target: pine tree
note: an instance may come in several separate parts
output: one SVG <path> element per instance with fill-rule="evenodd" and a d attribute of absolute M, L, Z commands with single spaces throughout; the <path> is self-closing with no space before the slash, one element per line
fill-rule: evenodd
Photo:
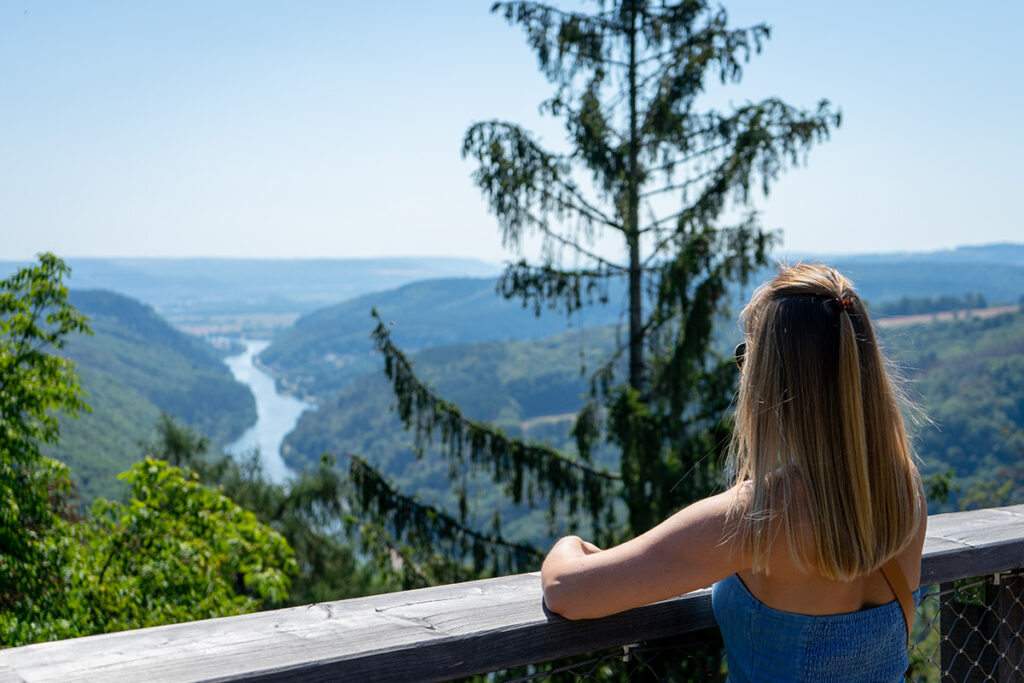
<path fill-rule="evenodd" d="M 532 134 L 515 123 L 497 120 L 475 123 L 464 136 L 463 155 L 479 163 L 474 178 L 497 218 L 505 245 L 518 252 L 539 236 L 544 256 L 539 264 L 521 260 L 508 266 L 499 282 L 499 294 L 542 312 L 547 308 L 569 314 L 608 295 L 616 283 L 625 283 L 628 327 L 620 349 L 593 372 L 591 395 L 573 427 L 578 451 L 575 457 L 518 441 L 471 420 L 416 379 L 408 360 L 391 342 L 388 328 L 380 322 L 375 333 L 405 426 L 413 429 L 420 447 L 437 437 L 465 507 L 465 473 L 483 469 L 517 501 L 545 499 L 552 514 L 584 512 L 605 540 L 642 532 L 681 506 L 714 490 L 720 483 L 719 455 L 728 433 L 727 411 L 737 379 L 734 365 L 711 350 L 713 327 L 726 308 L 729 289 L 765 263 L 774 235 L 762 229 L 749 205 L 755 189 L 765 192 L 785 167 L 798 164 L 812 145 L 825 139 L 841 117 L 824 99 L 811 111 L 797 109 L 774 97 L 721 110 L 700 107 L 707 86 L 740 82 L 744 63 L 769 39 L 770 27 L 729 28 L 725 11 L 701 0 L 668 3 L 622 0 L 598 3 L 595 12 L 583 13 L 532 2 L 501 2 L 491 8 L 523 32 L 554 92 L 540 110 L 565 122 L 567 150 L 546 150 Z M 618 473 L 594 467 L 591 454 L 603 440 L 619 452 Z M 622 239 L 622 260 L 609 258 L 593 248 L 598 237 L 609 232 Z M 625 529 L 608 519 L 610 494 L 620 495 L 628 512 Z"/>

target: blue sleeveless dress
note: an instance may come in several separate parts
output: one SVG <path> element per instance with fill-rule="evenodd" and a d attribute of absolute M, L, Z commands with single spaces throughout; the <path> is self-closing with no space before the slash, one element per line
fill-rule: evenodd
<path fill-rule="evenodd" d="M 909 662 L 906 648 L 907 636 L 903 614 L 897 601 L 852 613 L 818 616 L 804 615 L 777 610 L 764 604 L 752 595 L 736 574 L 714 584 L 712 592 L 713 610 L 725 643 L 730 683 L 814 681 L 829 682 L 871 681 L 903 681 Z M 920 604 L 920 588 L 913 593 L 915 605 Z"/>

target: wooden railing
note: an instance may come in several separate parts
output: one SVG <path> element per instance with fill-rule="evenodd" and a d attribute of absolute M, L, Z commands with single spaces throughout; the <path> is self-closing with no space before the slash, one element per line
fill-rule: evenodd
<path fill-rule="evenodd" d="M 25 646 L 0 651 L 0 683 L 48 681 L 224 681 L 228 680 L 375 681 L 446 680 L 714 628 L 708 589 L 603 619 L 571 622 L 547 612 L 543 606 L 538 572 L 377 596 Z M 1024 569 L 1024 505 L 931 516 L 922 569 L 922 586 Z M 1001 636 L 985 640 L 1015 656 L 1024 639 L 1024 611 L 1018 597 L 1006 600 L 1007 612 L 993 621 Z M 993 584 L 1020 588 L 1023 579 Z M 957 643 L 951 657 L 964 652 Z"/>

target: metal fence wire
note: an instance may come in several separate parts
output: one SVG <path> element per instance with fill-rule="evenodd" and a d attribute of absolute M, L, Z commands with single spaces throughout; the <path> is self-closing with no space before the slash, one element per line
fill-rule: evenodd
<path fill-rule="evenodd" d="M 923 598 L 917 614 L 910 654 L 911 666 L 907 674 L 910 680 L 927 682 L 1024 681 L 1024 569 L 965 580 L 931 587 Z"/>
<path fill-rule="evenodd" d="M 1024 568 L 1012 571 L 927 587 L 917 611 L 911 642 L 907 680 L 925 683 L 1024 682 Z M 483 680 L 516 683 L 528 681 L 724 681 L 728 674 L 718 630 L 710 629 L 663 640 L 628 644 L 613 650 L 583 655 L 574 658 L 502 671 L 487 675 Z"/>

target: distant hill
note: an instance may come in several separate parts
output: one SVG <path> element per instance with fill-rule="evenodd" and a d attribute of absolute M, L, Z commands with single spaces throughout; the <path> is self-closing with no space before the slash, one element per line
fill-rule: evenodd
<path fill-rule="evenodd" d="M 935 263 L 993 263 L 1024 266 L 1024 244 L 1006 243 L 994 243 L 996 244 L 959 246 L 953 249 L 939 250 L 927 252 L 890 252 L 827 256 L 820 257 L 851 263 L 858 261 L 877 263 L 928 262 Z"/>
<path fill-rule="evenodd" d="M 912 252 L 840 255 L 814 254 L 787 254 L 776 257 L 786 262 L 823 263 L 834 267 L 853 280 L 862 298 L 874 305 L 891 303 L 905 297 L 920 298 L 960 297 L 969 293 L 980 294 L 992 305 L 1017 303 L 1024 294 L 1024 244 L 997 244 L 931 252 Z M 747 286 L 738 288 L 737 301 L 746 301 L 756 286 L 774 275 L 774 266 L 757 272 Z"/>
<path fill-rule="evenodd" d="M 174 325 L 199 335 L 219 333 L 268 338 L 288 327 L 302 315 L 373 292 L 390 290 L 416 281 L 459 278 L 494 278 L 502 266 L 472 259 L 421 257 L 368 259 L 342 259 L 108 258 L 70 258 L 72 287 L 117 291 L 149 304 Z M 1024 244 L 967 246 L 944 251 L 835 255 L 786 255 L 788 259 L 831 263 L 852 276 L 869 302 L 882 303 L 905 297 L 961 296 L 970 291 L 982 294 L 992 305 L 1017 302 L 1024 293 Z M 772 274 L 767 268 L 736 293 L 737 304 L 748 297 L 754 286 Z M 0 260 L 0 277 L 8 274 L 24 263 Z M 541 334 L 554 333 L 551 327 Z"/>
<path fill-rule="evenodd" d="M 516 301 L 507 301 L 497 294 L 495 279 L 462 278 L 421 281 L 390 290 L 366 295 L 303 316 L 290 328 L 280 334 L 260 356 L 260 361 L 284 378 L 286 386 L 305 395 L 323 396 L 339 389 L 347 382 L 375 368 L 369 336 L 375 324 L 370 314 L 375 307 L 385 321 L 393 324 L 393 339 L 408 353 L 429 347 L 490 340 L 535 339 L 564 332 L 570 326 L 578 328 L 606 326 L 617 323 L 622 305 L 622 291 L 613 291 L 607 304 L 594 306 L 568 320 L 564 315 L 548 311 L 539 317 Z"/>
<path fill-rule="evenodd" d="M 555 334 L 570 327 L 602 326 L 620 323 L 625 304 L 624 289 L 620 284 L 611 290 L 608 304 L 592 308 L 568 321 L 563 316 L 546 310 L 539 319 L 515 301 L 506 301 L 495 292 L 495 280 L 464 278 L 415 282 L 393 290 L 371 293 L 305 315 L 278 335 L 260 359 L 280 377 L 283 385 L 302 394 L 320 396 L 335 391 L 372 367 L 368 335 L 373 326 L 368 313 L 375 306 L 384 318 L 395 323 L 394 338 L 405 350 L 416 350 L 435 345 L 472 342 L 490 339 L 530 339 Z M 806 257 L 807 261 L 830 263 L 853 279 L 865 301 L 879 305 L 909 297 L 938 299 L 976 293 L 992 304 L 1015 303 L 1024 295 L 1024 245 L 994 245 L 986 247 L 967 247 L 946 252 L 825 257 Z M 757 285 L 772 276 L 775 268 L 764 268 L 731 297 L 737 312 Z M 738 335 L 734 325 L 724 324 L 719 332 L 724 338 Z"/>
<path fill-rule="evenodd" d="M 178 331 L 149 307 L 132 299 L 112 292 L 71 290 L 70 302 L 89 318 L 94 336 L 76 335 L 63 351 L 65 356 L 76 362 L 92 413 L 81 414 L 78 419 L 61 419 L 60 443 L 49 452 L 68 464 L 84 498 L 90 499 L 98 495 L 112 495 L 119 490 L 114 477 L 142 455 L 138 441 L 151 440 L 160 411 L 170 413 L 209 437 L 216 446 L 231 441 L 256 419 L 255 406 L 250 390 L 233 379 L 217 352 L 205 342 Z"/>
<path fill-rule="evenodd" d="M 872 303 L 883 303 L 898 300 L 904 297 L 926 297 L 959 296 L 969 293 L 982 294 L 990 304 L 1016 303 L 1024 293 L 1024 266 L 998 262 L 914 261 L 890 262 L 848 261 L 837 259 L 829 263 L 854 280 L 863 298 Z"/>

